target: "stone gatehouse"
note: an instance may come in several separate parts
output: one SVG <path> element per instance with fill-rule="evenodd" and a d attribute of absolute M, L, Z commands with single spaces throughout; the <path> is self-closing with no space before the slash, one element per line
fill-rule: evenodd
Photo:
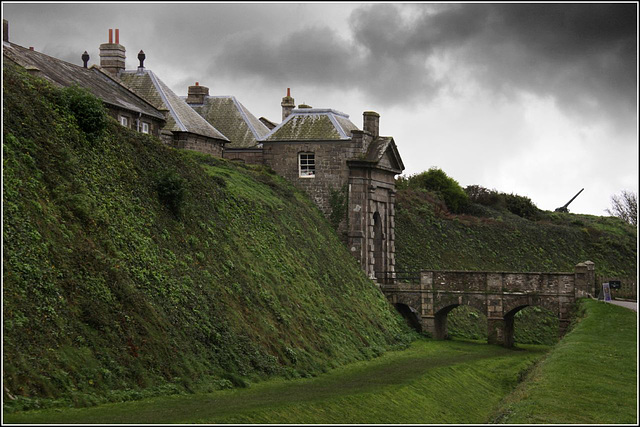
<path fill-rule="evenodd" d="M 381 279 L 393 274 L 395 263 L 394 223 L 395 185 L 395 175 L 402 173 L 404 166 L 392 137 L 379 136 L 379 114 L 369 111 L 363 112 L 363 130 L 359 130 L 349 119 L 348 115 L 332 109 L 319 109 L 301 105 L 298 109 L 289 108 L 292 98 L 288 96 L 283 99 L 283 121 L 266 135 L 262 140 L 264 164 L 290 181 L 293 185 L 306 192 L 333 223 L 352 254 L 357 258 L 370 278 Z"/>

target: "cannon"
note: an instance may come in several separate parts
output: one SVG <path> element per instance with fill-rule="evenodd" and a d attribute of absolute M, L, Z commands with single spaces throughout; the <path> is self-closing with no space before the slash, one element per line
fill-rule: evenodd
<path fill-rule="evenodd" d="M 564 205 L 555 209 L 555 212 L 561 212 L 568 213 L 568 205 L 585 189 L 583 188 Z"/>

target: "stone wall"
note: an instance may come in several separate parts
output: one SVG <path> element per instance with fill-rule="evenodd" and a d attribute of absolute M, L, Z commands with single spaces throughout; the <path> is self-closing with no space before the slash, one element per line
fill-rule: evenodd
<path fill-rule="evenodd" d="M 205 137 L 191 133 L 185 132 L 173 132 L 173 136 L 170 142 L 171 145 L 176 148 L 192 150 L 218 157 L 223 157 L 223 144 L 214 139 Z"/>
<path fill-rule="evenodd" d="M 145 116 L 139 118 L 137 114 L 133 114 L 131 111 L 115 107 L 111 105 L 106 105 L 108 115 L 112 117 L 120 123 L 120 117 L 123 116 L 127 118 L 129 124 L 127 127 L 135 131 L 142 131 L 137 129 L 137 120 L 143 121 L 149 124 L 149 134 L 160 138 L 161 129 L 164 124 L 163 121 Z"/>
<path fill-rule="evenodd" d="M 349 170 L 346 163 L 346 159 L 353 158 L 355 150 L 350 140 L 343 141 L 268 142 L 263 142 L 264 158 L 264 163 L 271 168 L 278 174 L 284 177 L 300 190 L 306 192 L 327 218 L 331 216 L 332 209 L 330 203 L 331 191 L 339 191 L 348 184 L 349 176 Z M 315 153 L 315 177 L 299 177 L 299 170 L 298 159 L 300 153 Z M 346 230 L 346 221 L 342 221 L 338 230 L 343 234 Z"/>
<path fill-rule="evenodd" d="M 229 149 L 225 148 L 223 153 L 223 157 L 228 160 L 237 161 L 248 164 L 258 164 L 260 165 L 264 164 L 264 157 L 262 148 L 240 149 Z"/>

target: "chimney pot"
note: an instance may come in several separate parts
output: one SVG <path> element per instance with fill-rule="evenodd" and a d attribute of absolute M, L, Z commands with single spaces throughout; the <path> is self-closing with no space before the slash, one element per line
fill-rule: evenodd
<path fill-rule="evenodd" d="M 195 82 L 195 86 L 199 86 L 199 82 Z"/>
<path fill-rule="evenodd" d="M 112 44 L 113 42 L 113 29 L 109 29 L 109 44 Z"/>
<path fill-rule="evenodd" d="M 283 97 L 282 100 L 281 104 L 282 110 L 282 121 L 283 121 L 290 115 L 292 111 L 295 107 L 295 101 L 290 95 L 290 88 L 287 88 L 287 96 Z"/>
<path fill-rule="evenodd" d="M 145 52 L 144 54 L 143 50 L 140 50 L 139 55 L 138 53 L 139 64 L 139 68 L 144 68 L 144 61 L 146 57 Z"/>
<path fill-rule="evenodd" d="M 3 19 L 3 41 L 9 42 L 9 24 L 7 20 L 5 19 Z"/>
<path fill-rule="evenodd" d="M 90 58 L 89 53 L 88 55 L 87 51 L 84 51 L 83 55 L 82 53 L 83 67 L 86 68 L 87 68 L 88 62 Z"/>
<path fill-rule="evenodd" d="M 118 44 L 119 44 L 119 29 L 115 29 L 115 43 Z"/>

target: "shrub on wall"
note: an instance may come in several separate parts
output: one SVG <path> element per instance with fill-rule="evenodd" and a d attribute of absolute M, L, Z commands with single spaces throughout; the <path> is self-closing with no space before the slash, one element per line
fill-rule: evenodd
<path fill-rule="evenodd" d="M 345 185 L 339 190 L 330 189 L 330 195 L 329 202 L 331 209 L 330 217 L 330 221 L 333 227 L 337 230 L 342 220 L 346 218 L 348 206 L 347 205 L 347 186 Z"/>
<path fill-rule="evenodd" d="M 160 201 L 177 217 L 180 217 L 181 209 L 185 194 L 184 181 L 175 171 L 166 171 L 159 176 L 157 182 L 156 187 Z"/>
<path fill-rule="evenodd" d="M 85 89 L 75 85 L 63 89 L 60 93 L 60 103 L 70 111 L 76 119 L 79 128 L 89 135 L 93 136 L 98 134 L 106 127 L 107 121 L 107 117 L 105 109 L 101 101 Z"/>

